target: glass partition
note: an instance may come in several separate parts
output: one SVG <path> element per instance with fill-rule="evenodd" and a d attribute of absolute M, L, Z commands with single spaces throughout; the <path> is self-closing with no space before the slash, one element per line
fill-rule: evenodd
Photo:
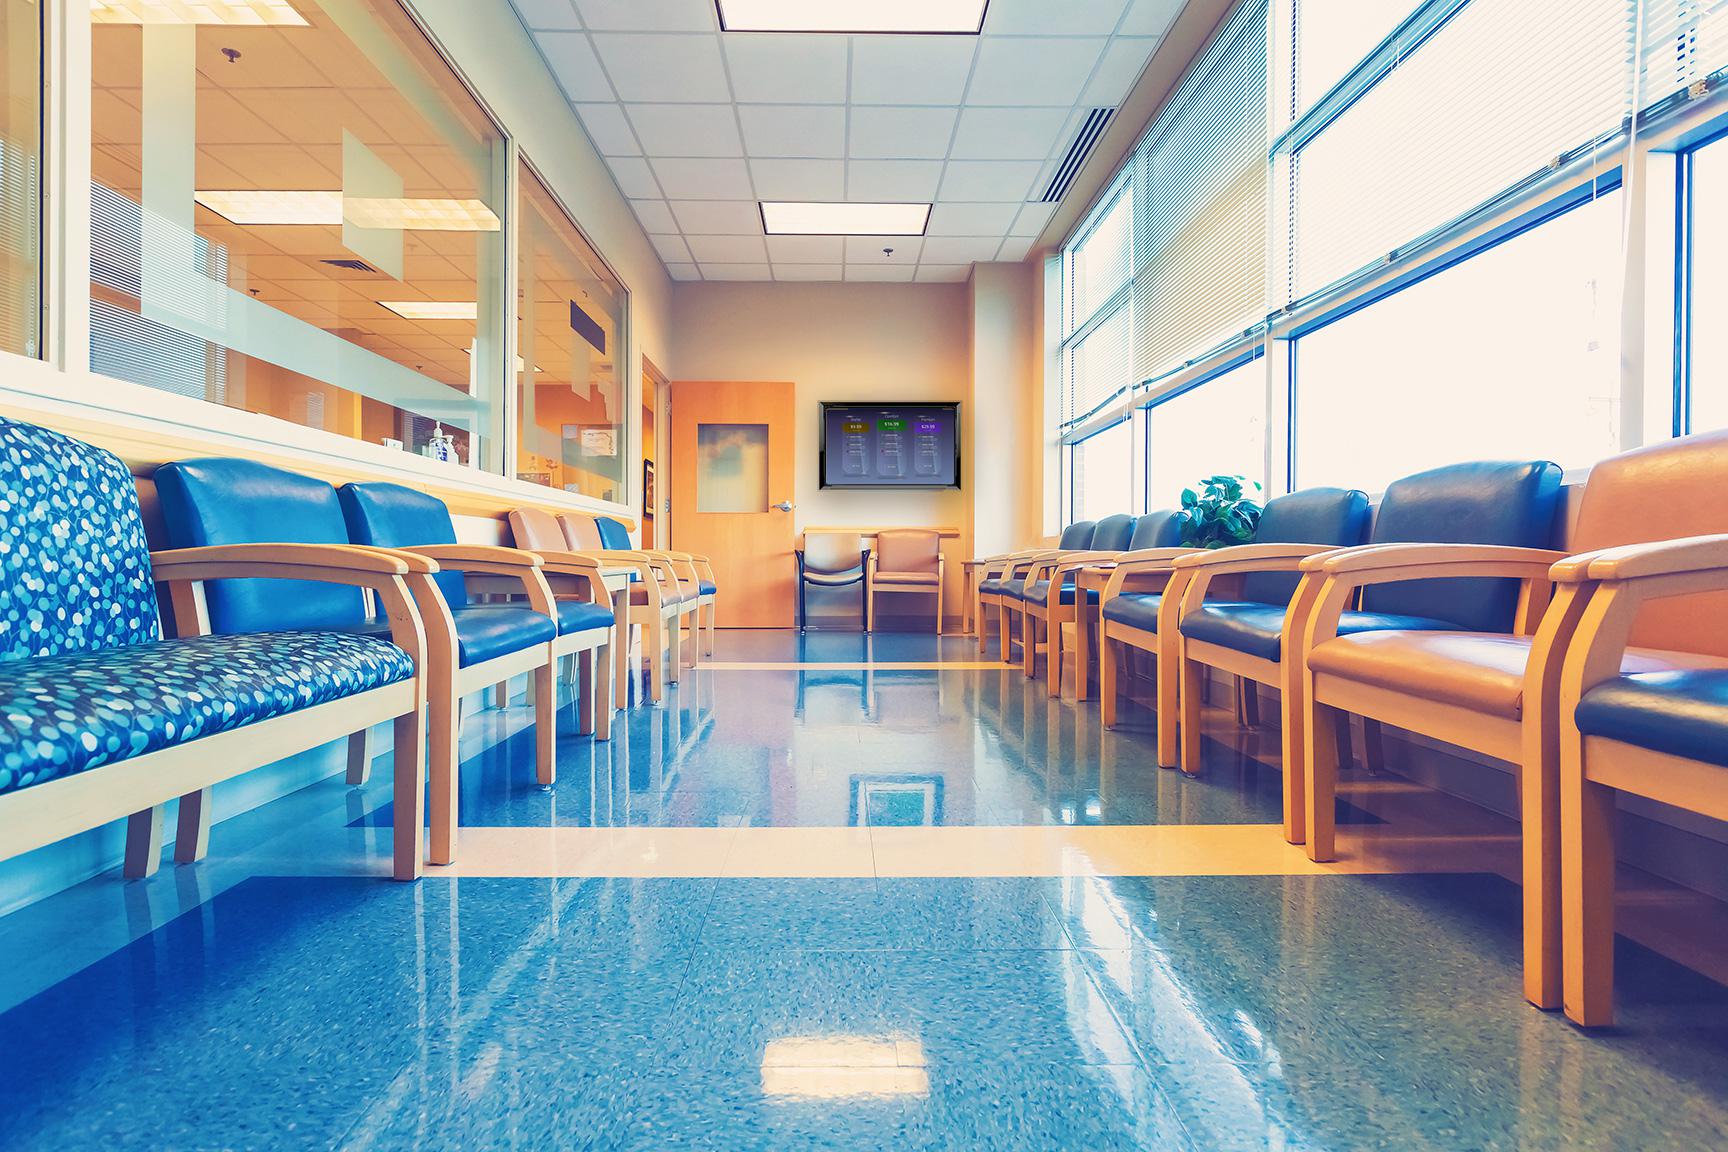
<path fill-rule="evenodd" d="M 508 171 L 504 136 L 395 0 L 283 0 L 167 5 L 98 0 L 93 5 L 92 367 L 100 373 L 426 455 L 501 471 L 504 192 Z"/>
<path fill-rule="evenodd" d="M 0 350 L 34 357 L 40 354 L 41 191 L 40 184 L 43 73 L 42 68 L 42 6 L 32 0 L 0 0 L 0 56 L 4 61 L 4 104 L 0 106 L 0 263 Z"/>
<path fill-rule="evenodd" d="M 517 478 L 608 501 L 625 502 L 628 456 L 627 381 L 618 364 L 627 356 L 624 291 L 532 168 L 523 162 L 519 175 L 518 348 L 518 436 L 514 471 Z"/>

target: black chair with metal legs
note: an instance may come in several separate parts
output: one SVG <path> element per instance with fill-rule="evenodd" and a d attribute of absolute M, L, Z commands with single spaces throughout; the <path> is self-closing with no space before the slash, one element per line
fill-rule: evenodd
<path fill-rule="evenodd" d="M 804 535 L 804 547 L 795 551 L 798 568 L 798 627 L 803 631 L 807 623 L 806 592 L 808 586 L 841 587 L 856 583 L 860 585 L 860 630 L 866 624 L 868 588 L 865 581 L 869 552 L 857 533 L 811 532 Z"/>

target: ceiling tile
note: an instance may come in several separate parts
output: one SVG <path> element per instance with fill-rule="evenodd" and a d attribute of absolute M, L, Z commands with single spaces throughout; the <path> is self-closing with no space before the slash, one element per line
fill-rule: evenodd
<path fill-rule="evenodd" d="M 964 159 L 1043 159 L 1048 156 L 1069 117 L 1070 109 L 1066 106 L 1060 108 L 1021 108 L 969 107 L 962 110 L 951 156 Z"/>
<path fill-rule="evenodd" d="M 710 280 L 755 281 L 767 281 L 772 279 L 771 267 L 764 263 L 708 263 L 701 266 L 704 278 Z"/>
<path fill-rule="evenodd" d="M 733 108 L 729 105 L 703 104 L 636 104 L 626 104 L 625 109 L 644 150 L 651 156 L 694 157 L 741 156 L 743 152 Z"/>
<path fill-rule="evenodd" d="M 609 101 L 614 99 L 614 93 L 585 34 L 577 32 L 543 32 L 535 34 L 534 38 L 559 83 L 572 101 Z"/>
<path fill-rule="evenodd" d="M 916 263 L 923 242 L 920 237 L 846 237 L 846 264 L 901 264 L 909 266 Z M 892 253 L 885 253 L 883 249 L 891 249 Z"/>
<path fill-rule="evenodd" d="M 582 25 L 570 0 L 511 0 L 526 27 L 533 29 L 556 29 L 560 30 L 579 29 Z"/>
<path fill-rule="evenodd" d="M 661 195 L 661 191 L 646 160 L 639 157 L 614 157 L 609 160 L 608 164 L 620 189 L 628 199 L 652 199 Z"/>
<path fill-rule="evenodd" d="M 768 260 L 763 236 L 731 235 L 687 235 L 685 239 L 693 256 L 704 265 L 715 263 L 754 263 Z"/>
<path fill-rule="evenodd" d="M 859 36 L 853 40 L 851 75 L 851 99 L 854 104 L 901 104 L 958 105 L 963 97 L 976 45 L 976 38 L 961 36 Z"/>
<path fill-rule="evenodd" d="M 847 263 L 844 272 L 846 281 L 863 282 L 912 282 L 915 272 L 915 266 L 911 264 L 900 265 L 866 264 Z"/>
<path fill-rule="evenodd" d="M 927 202 L 935 199 L 943 168 L 941 160 L 852 160 L 847 163 L 847 200 L 893 202 Z"/>
<path fill-rule="evenodd" d="M 970 276 L 972 264 L 920 264 L 916 272 L 915 280 L 920 283 L 943 282 L 965 282 Z"/>
<path fill-rule="evenodd" d="M 1053 203 L 1029 203 L 1022 206 L 1009 234 L 1016 237 L 1035 238 L 1040 235 L 1056 209 L 1057 205 Z"/>
<path fill-rule="evenodd" d="M 621 105 L 614 103 L 588 103 L 575 106 L 583 124 L 598 151 L 604 156 L 640 156 L 641 152 Z"/>
<path fill-rule="evenodd" d="M 646 232 L 677 232 L 679 228 L 667 204 L 660 200 L 634 200 L 631 205 Z"/>
<path fill-rule="evenodd" d="M 1126 17 L 1118 29 L 1119 35 L 1153 36 L 1160 37 L 1165 35 L 1187 0 L 1133 0 Z"/>
<path fill-rule="evenodd" d="M 984 29 L 985 34 L 1076 36 L 1081 35 L 1108 35 L 1114 31 L 1127 0 L 1062 0 L 1059 4 L 1046 0 L 991 0 Z"/>
<path fill-rule="evenodd" d="M 836 236 L 768 236 L 767 241 L 769 256 L 777 266 L 788 264 L 841 262 L 844 258 L 844 238 Z"/>
<path fill-rule="evenodd" d="M 676 281 L 695 281 L 701 278 L 700 270 L 695 264 L 681 263 L 667 263 L 666 267 L 672 279 Z"/>
<path fill-rule="evenodd" d="M 623 101 L 728 102 L 732 99 L 716 37 L 705 36 L 609 33 L 593 35 L 594 44 Z"/>
<path fill-rule="evenodd" d="M 844 37 L 730 33 L 722 37 L 735 98 L 742 103 L 844 103 L 846 99 L 847 43 Z"/>
<path fill-rule="evenodd" d="M 999 239 L 1010 229 L 1020 208 L 1019 204 L 998 202 L 944 202 L 936 203 L 932 210 L 927 229 L 928 236 L 987 236 Z"/>
<path fill-rule="evenodd" d="M 671 200 L 753 200 L 754 196 L 745 162 L 741 159 L 654 158 L 651 162 L 665 195 Z"/>
<path fill-rule="evenodd" d="M 652 235 L 648 237 L 664 263 L 690 262 L 692 257 L 683 237 L 676 235 Z"/>
<path fill-rule="evenodd" d="M 674 201 L 670 206 L 681 230 L 691 234 L 762 235 L 762 226 L 759 208 L 755 201 L 694 201 Z"/>
<path fill-rule="evenodd" d="M 1007 106 L 1071 106 L 1078 100 L 1107 42 L 1103 38 L 1050 39 L 985 38 L 980 47 L 980 55 L 966 97 L 968 105 Z"/>
<path fill-rule="evenodd" d="M 861 158 L 919 158 L 940 159 L 947 155 L 956 115 L 954 108 L 911 108 L 855 107 L 851 111 L 850 156 Z"/>
<path fill-rule="evenodd" d="M 839 201 L 845 199 L 844 179 L 845 165 L 842 160 L 810 159 L 754 159 L 749 162 L 756 192 L 762 200 Z"/>
<path fill-rule="evenodd" d="M 738 110 L 748 154 L 753 157 L 844 157 L 846 153 L 846 109 L 834 106 L 781 105 L 742 105 Z"/>
<path fill-rule="evenodd" d="M 832 264 L 776 264 L 774 268 L 775 279 L 781 281 L 840 281 L 843 276 L 843 266 L 837 262 Z"/>
<path fill-rule="evenodd" d="M 576 4 L 589 29 L 615 31 L 717 31 L 716 9 L 711 0 L 576 0 Z"/>
<path fill-rule="evenodd" d="M 1105 52 L 1099 67 L 1083 94 L 1082 103 L 1089 107 L 1115 107 L 1124 100 L 1159 42 L 1156 38 L 1118 38 L 1111 41 Z"/>
<path fill-rule="evenodd" d="M 924 263 L 957 264 L 993 260 L 1001 244 L 1001 237 L 932 237 L 926 240 L 920 260 Z"/>
<path fill-rule="evenodd" d="M 1035 240 L 1010 237 L 1004 241 L 996 256 L 997 262 L 1020 262 L 1028 256 Z"/>
<path fill-rule="evenodd" d="M 1042 166 L 1035 161 L 988 161 L 957 160 L 948 162 L 939 194 L 943 200 L 970 201 L 1023 201 Z"/>

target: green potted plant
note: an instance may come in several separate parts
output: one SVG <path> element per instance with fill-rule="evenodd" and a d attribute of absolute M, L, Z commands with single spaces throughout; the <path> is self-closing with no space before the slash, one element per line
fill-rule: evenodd
<path fill-rule="evenodd" d="M 1259 499 L 1261 486 L 1240 476 L 1214 475 L 1199 482 L 1197 491 L 1191 487 L 1183 490 L 1178 518 L 1181 528 L 1182 546 L 1208 549 L 1218 549 L 1252 542 L 1262 509 Z"/>

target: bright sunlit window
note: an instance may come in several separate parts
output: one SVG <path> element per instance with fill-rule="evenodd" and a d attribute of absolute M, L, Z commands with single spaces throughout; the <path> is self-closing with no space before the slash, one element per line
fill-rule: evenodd
<path fill-rule="evenodd" d="M 1133 468 L 1133 421 L 1124 421 L 1073 445 L 1070 451 L 1071 483 L 1071 521 L 1097 520 L 1112 514 L 1132 512 L 1131 499 Z"/>
<path fill-rule="evenodd" d="M 1586 203 L 1301 338 L 1296 345 L 1295 477 L 1298 487 L 1333 485 L 1379 491 L 1401 476 L 1443 464 L 1480 459 L 1551 459 L 1568 468 L 1586 467 L 1618 450 L 1620 194 L 1613 193 Z"/>
<path fill-rule="evenodd" d="M 1177 508 L 1182 490 L 1212 475 L 1240 475 L 1265 486 L 1266 363 L 1256 358 L 1151 408 L 1147 413 L 1147 509 Z"/>
<path fill-rule="evenodd" d="M 1690 431 L 1705 431 L 1728 427 L 1728 331 L 1719 320 L 1728 314 L 1728 139 L 1722 139 L 1698 151 L 1692 158 L 1691 313 Z"/>

